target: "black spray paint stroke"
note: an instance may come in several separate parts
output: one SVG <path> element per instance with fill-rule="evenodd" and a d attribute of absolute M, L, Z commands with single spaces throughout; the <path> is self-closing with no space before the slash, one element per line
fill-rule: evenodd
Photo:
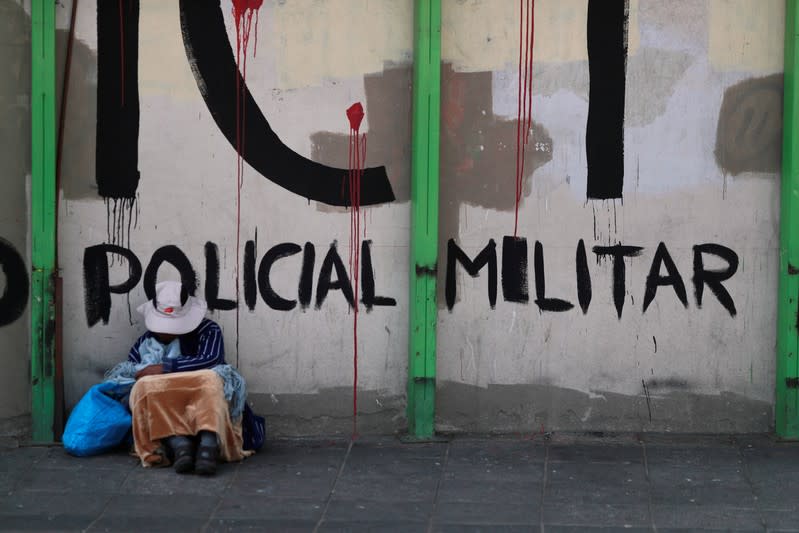
<path fill-rule="evenodd" d="M 375 278 L 371 255 L 371 240 L 363 240 L 361 248 L 361 288 L 362 296 L 361 301 L 366 308 L 367 312 L 371 311 L 374 306 L 396 306 L 396 300 L 390 297 L 380 296 L 375 294 Z"/>
<path fill-rule="evenodd" d="M 243 267 L 243 273 L 244 297 L 247 308 L 252 312 L 255 308 L 257 297 L 257 291 L 255 267 L 256 255 L 256 242 L 253 240 L 248 240 L 245 244 Z"/>
<path fill-rule="evenodd" d="M 546 298 L 543 245 L 537 240 L 534 247 L 534 270 L 535 276 L 536 298 L 535 302 L 541 311 L 560 312 L 568 311 L 573 308 L 573 304 L 565 300 L 556 298 Z"/>
<path fill-rule="evenodd" d="M 303 259 L 298 290 L 298 295 L 301 307 L 304 310 L 310 306 L 312 298 L 313 280 L 313 274 L 315 259 L 315 248 L 312 243 L 306 241 L 303 251 Z"/>
<path fill-rule="evenodd" d="M 737 312 L 733 299 L 721 283 L 732 277 L 737 271 L 739 263 L 738 255 L 732 249 L 717 244 L 707 243 L 694 246 L 694 275 L 693 280 L 698 308 L 702 308 L 704 285 L 708 287 L 731 316 L 736 316 Z M 703 257 L 704 253 L 715 255 L 728 263 L 728 267 L 720 270 L 705 270 Z"/>
<path fill-rule="evenodd" d="M 180 0 L 181 25 L 185 50 L 199 89 L 210 112 L 221 131 L 236 150 L 237 105 L 237 86 L 243 88 L 244 100 L 241 104 L 244 112 L 242 157 L 251 167 L 276 184 L 300 196 L 331 205 L 342 206 L 348 205 L 350 196 L 346 169 L 329 167 L 310 160 L 294 152 L 282 142 L 273 130 L 246 86 L 236 64 L 225 26 L 220 0 Z M 395 198 L 384 166 L 365 169 L 361 182 L 360 205 L 370 205 L 392 202 Z"/>
<path fill-rule="evenodd" d="M 209 240 L 204 247 L 206 265 L 205 294 L 205 298 L 209 311 L 218 310 L 232 310 L 237 308 L 237 303 L 233 300 L 219 298 L 219 290 L 220 268 L 218 256 L 218 246 Z"/>
<path fill-rule="evenodd" d="M 24 313 L 29 297 L 29 280 L 25 261 L 13 245 L 7 240 L 0 238 L 0 264 L 5 276 L 5 287 L 0 302 L 0 328 L 17 320 Z"/>
<path fill-rule="evenodd" d="M 502 269 L 501 280 L 503 296 L 506 301 L 520 303 L 529 303 L 528 270 L 528 251 L 526 238 L 509 236 L 504 236 L 502 250 Z"/>
<path fill-rule="evenodd" d="M 594 199 L 622 198 L 624 172 L 624 116 L 629 0 L 588 0 L 587 44 L 590 84 L 589 89 L 589 106 L 586 130 L 587 182 L 587 197 Z"/>
<path fill-rule="evenodd" d="M 164 262 L 170 263 L 178 272 L 180 276 L 182 285 L 189 295 L 194 296 L 197 288 L 197 275 L 188 258 L 176 245 L 167 245 L 159 248 L 154 252 L 144 274 L 143 287 L 148 300 L 152 300 L 155 296 L 155 288 L 157 280 L 157 274 L 160 267 Z"/>
<path fill-rule="evenodd" d="M 102 198 L 117 200 L 134 200 L 140 177 L 138 165 L 139 116 L 138 69 L 139 13 L 139 0 L 126 0 L 116 1 L 105 0 L 97 2 L 97 96 L 96 149 L 96 179 L 99 194 Z"/>
<path fill-rule="evenodd" d="M 477 277 L 481 269 L 487 265 L 489 270 L 488 287 L 488 296 L 491 309 L 495 308 L 497 296 L 497 268 L 496 243 L 491 238 L 486 246 L 473 261 L 467 255 L 455 242 L 454 239 L 449 239 L 448 244 L 445 296 L 448 310 L 452 310 L 455 304 L 456 292 L 456 261 L 462 265 L 470 276 Z"/>
<path fill-rule="evenodd" d="M 290 243 L 282 243 L 270 248 L 261 260 L 258 272 L 258 286 L 264 302 L 272 309 L 283 311 L 288 311 L 294 309 L 297 304 L 297 300 L 288 300 L 278 295 L 272 287 L 270 279 L 270 272 L 273 265 L 277 260 L 294 255 L 303 250 L 298 244 Z"/>
<path fill-rule="evenodd" d="M 660 242 L 656 250 L 646 282 L 643 306 L 644 313 L 655 298 L 658 286 L 672 286 L 678 298 L 686 309 L 688 304 L 685 286 L 682 277 L 679 272 L 664 243 Z M 661 265 L 666 267 L 667 275 L 664 276 L 660 275 Z"/>
<path fill-rule="evenodd" d="M 92 327 L 102 319 L 103 324 L 108 324 L 111 307 L 111 294 L 127 294 L 137 285 L 142 276 L 142 269 L 141 262 L 130 249 L 108 243 L 85 248 L 83 263 L 85 302 L 85 310 L 88 327 Z M 129 268 L 129 274 L 128 279 L 117 285 L 110 285 L 109 276 L 109 262 L 106 254 L 116 254 L 127 260 Z"/>
<path fill-rule="evenodd" d="M 588 266 L 586 250 L 584 242 L 581 238 L 578 243 L 576 254 L 576 275 L 577 281 L 578 301 L 583 313 L 586 315 L 592 299 L 592 287 L 590 273 Z"/>
<path fill-rule="evenodd" d="M 593 251 L 598 258 L 609 255 L 613 257 L 613 297 L 614 303 L 619 319 L 621 318 L 623 309 L 626 289 L 626 268 L 624 260 L 625 257 L 635 257 L 640 255 L 643 248 L 636 246 L 613 245 L 615 246 L 594 246 Z"/>
<path fill-rule="evenodd" d="M 320 309 L 330 290 L 341 290 L 351 309 L 354 307 L 354 301 L 353 290 L 345 267 L 337 251 L 337 242 L 335 241 L 331 244 L 320 269 L 317 285 L 316 301 L 315 305 L 316 309 Z M 337 281 L 331 281 L 332 272 L 335 267 Z"/>

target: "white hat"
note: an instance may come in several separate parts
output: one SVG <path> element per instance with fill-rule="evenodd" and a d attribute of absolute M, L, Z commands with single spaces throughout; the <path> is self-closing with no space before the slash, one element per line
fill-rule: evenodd
<path fill-rule="evenodd" d="M 164 281 L 156 284 L 156 294 L 155 298 L 139 306 L 137 310 L 144 316 L 147 329 L 152 332 L 179 335 L 191 332 L 198 327 L 205 315 L 207 308 L 207 304 L 204 300 L 188 295 L 182 287 L 181 282 L 171 281 Z"/>

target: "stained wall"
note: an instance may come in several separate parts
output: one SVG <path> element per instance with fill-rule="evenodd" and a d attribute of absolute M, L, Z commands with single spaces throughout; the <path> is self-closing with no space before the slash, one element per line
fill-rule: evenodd
<path fill-rule="evenodd" d="M 442 82 L 437 421 L 439 431 L 765 431 L 773 424 L 778 227 L 783 3 L 778 0 L 716 0 L 603 2 L 538 0 L 529 15 L 514 2 L 444 0 L 442 8 Z M 125 1 L 122 8 L 89 0 L 80 4 L 66 113 L 59 239 L 65 296 L 64 349 L 68 407 L 116 361 L 145 329 L 135 307 L 146 299 L 144 286 L 155 280 L 182 278 L 215 307 L 210 316 L 224 328 L 227 358 L 244 373 L 255 410 L 264 413 L 274 434 L 345 433 L 366 433 L 403 431 L 408 350 L 412 3 L 353 0 L 267 1 L 238 20 L 230 0 L 181 2 Z M 358 102 L 366 114 L 360 123 L 346 111 Z M 64 28 L 69 1 L 59 4 L 59 26 Z M 0 329 L 1 336 L 22 325 L 22 319 Z"/>

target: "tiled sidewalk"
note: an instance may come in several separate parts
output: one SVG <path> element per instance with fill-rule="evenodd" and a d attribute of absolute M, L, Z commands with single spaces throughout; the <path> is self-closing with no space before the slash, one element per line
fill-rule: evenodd
<path fill-rule="evenodd" d="M 302 440 L 277 442 L 240 464 L 221 465 L 216 477 L 179 476 L 170 469 L 149 470 L 139 467 L 135 459 L 120 453 L 91 458 L 72 458 L 58 448 L 28 447 L 0 452 L 0 530 L 102 531 L 510 531 L 671 531 L 676 530 L 799 531 L 799 444 L 776 443 L 765 436 L 616 436 L 556 435 L 551 438 L 455 437 L 445 444 L 404 444 L 393 438 L 361 438 L 352 443 L 340 440 Z"/>

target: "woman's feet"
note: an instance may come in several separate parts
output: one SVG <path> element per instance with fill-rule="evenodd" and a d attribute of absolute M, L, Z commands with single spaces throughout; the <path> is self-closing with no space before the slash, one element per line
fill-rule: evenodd
<path fill-rule="evenodd" d="M 182 474 L 191 472 L 195 467 L 195 445 L 192 439 L 184 436 L 174 436 L 169 438 L 169 445 L 173 453 L 173 468 L 177 473 Z"/>
<path fill-rule="evenodd" d="M 214 475 L 216 472 L 216 467 L 218 452 L 218 447 L 217 436 L 214 432 L 208 431 L 201 431 L 199 435 L 199 445 L 197 451 L 195 466 L 195 473 L 202 475 Z"/>

